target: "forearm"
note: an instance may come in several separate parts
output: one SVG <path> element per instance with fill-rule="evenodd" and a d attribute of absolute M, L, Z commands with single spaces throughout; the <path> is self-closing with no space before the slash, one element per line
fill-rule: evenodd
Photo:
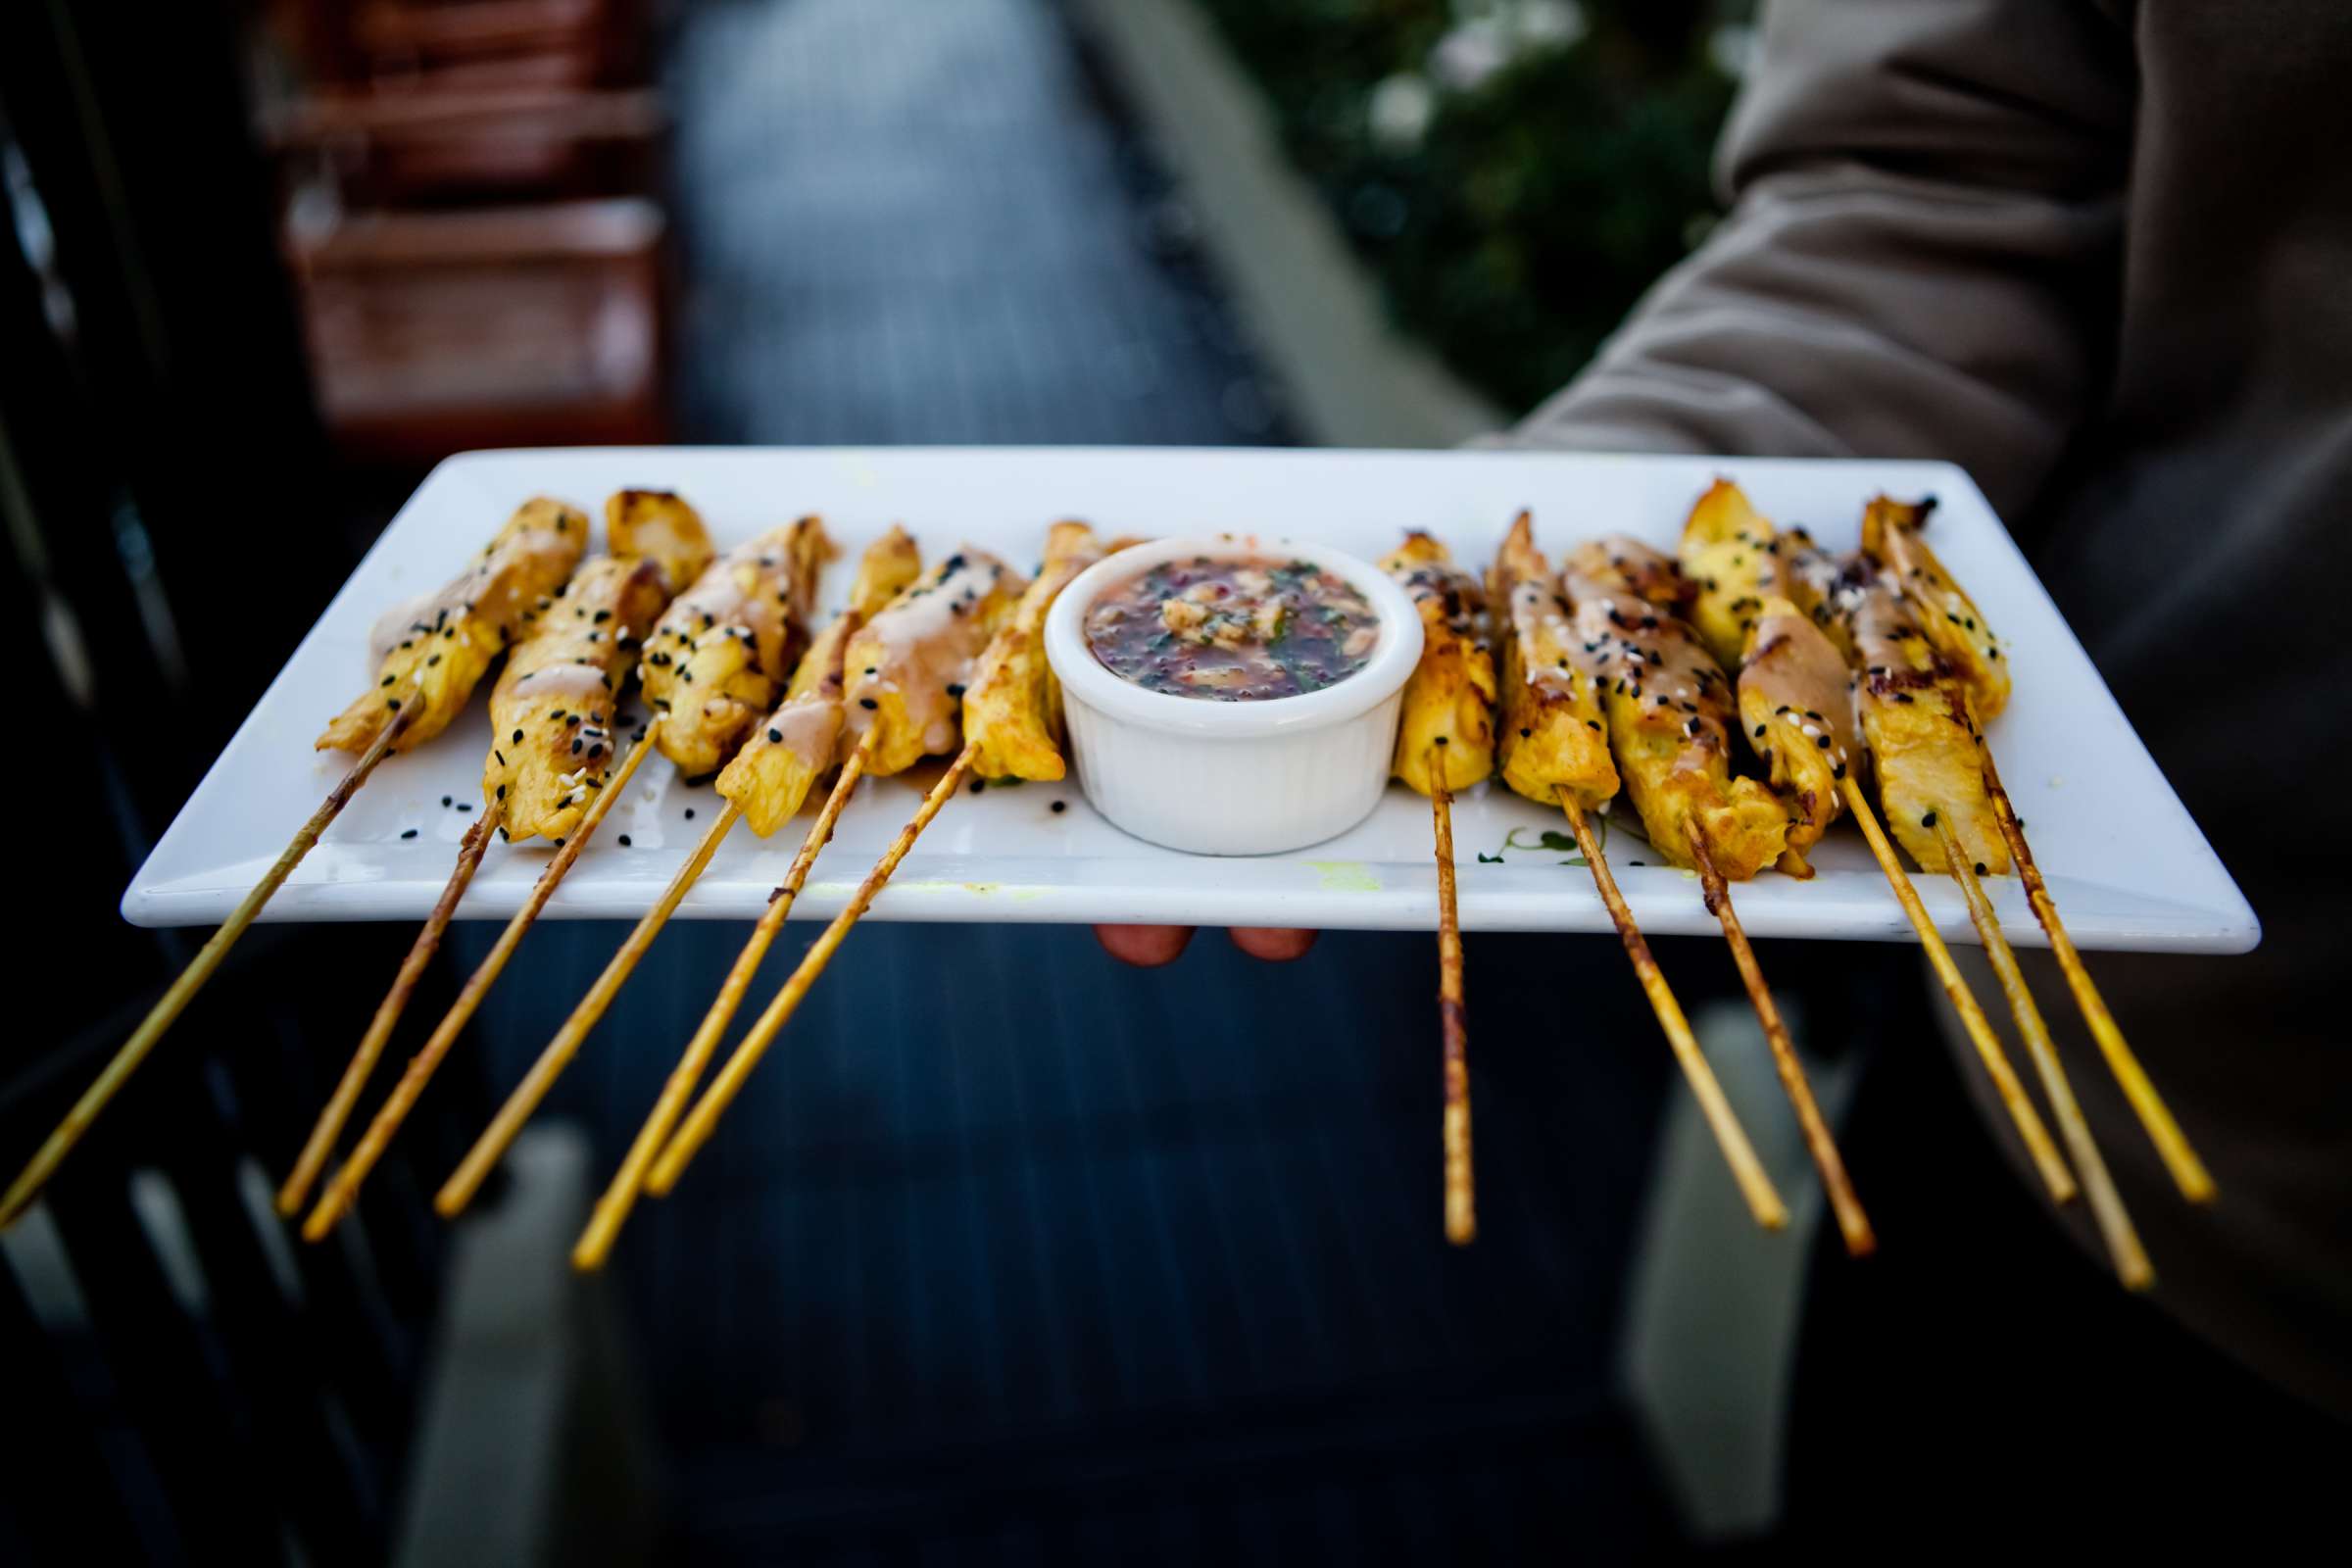
<path fill-rule="evenodd" d="M 1961 462 L 2005 511 L 2029 502 L 2092 401 L 2114 296 L 2129 74 L 2108 52 L 2112 27 L 2099 13 L 2053 1 L 1947 0 L 1888 6 L 1807 0 L 1775 8 L 1765 56 L 1727 135 L 1721 159 L 1735 208 L 1700 250 L 1654 288 L 1581 378 L 1527 418 L 1510 439 L 1542 445 L 1811 456 L 1938 457 Z"/>

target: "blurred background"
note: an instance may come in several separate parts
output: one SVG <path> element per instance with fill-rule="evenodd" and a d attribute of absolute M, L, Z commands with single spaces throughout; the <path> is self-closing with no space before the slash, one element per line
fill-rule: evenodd
<path fill-rule="evenodd" d="M 1791 1544 L 1782 1454 L 1813 1231 L 1764 1244 L 1672 1107 L 1669 1061 L 1614 955 L 1517 937 L 1472 940 L 1482 1240 L 1458 1254 L 1440 1242 L 1433 958 L 1427 939 L 1333 933 L 1296 966 L 1252 965 L 1208 932 L 1169 970 L 1116 969 L 1081 930 L 864 928 L 680 1198 L 645 1209 L 606 1277 L 576 1284 L 563 1250 L 659 1085 L 661 1046 L 723 972 L 740 933 L 691 922 L 666 935 L 477 1219 L 445 1231 L 422 1200 L 612 949 L 612 928 L 543 926 L 332 1245 L 301 1247 L 267 1200 L 411 935 L 407 928 L 260 926 L 27 1221 L 0 1242 L 0 1314 L 18 1446 L 0 1513 L 0 1559 L 194 1562 L 1270 1560 L 1766 1555 Z M 23 676 L 13 1019 L 0 1064 L 0 1147 L 13 1166 L 190 955 L 201 933 L 133 930 L 114 912 L 120 889 L 330 593 L 434 461 L 478 446 L 590 443 L 1450 444 L 1502 424 L 1572 376 L 1644 285 L 1709 228 L 1708 153 L 1753 41 L 1738 0 L 23 0 L 0 14 L 0 474 L 9 664 Z M 1937 1051 L 1913 1050 L 1893 1090 L 1936 1167 L 1864 1142 L 1847 1152 L 1885 1232 L 1937 1235 L 1946 1262 L 1894 1249 L 1886 1273 L 2059 1243 L 1998 1168 Z M 1801 1009 L 1826 1099 L 1841 1104 L 1881 1041 L 1923 1044 L 1916 976 L 1884 952 L 1769 952 Z M 1662 945 L 1702 1025 L 1738 1034 L 1737 981 L 1715 944 Z M 487 942 L 462 925 L 412 1011 L 434 1014 Z M 1781 1124 L 1767 1070 L 1732 1090 Z M 1952 1348 L 1937 1386 L 1963 1388 L 1976 1350 Z"/>

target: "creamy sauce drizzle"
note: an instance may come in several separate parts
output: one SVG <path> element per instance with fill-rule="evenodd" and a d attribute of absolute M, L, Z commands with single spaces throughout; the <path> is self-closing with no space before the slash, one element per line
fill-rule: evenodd
<path fill-rule="evenodd" d="M 1581 668 L 1591 681 L 1599 679 L 1600 665 L 1584 659 L 1568 612 L 1560 597 L 1539 580 L 1521 580 L 1511 589 L 1509 607 L 1525 684 L 1542 693 L 1570 697 L 1574 690 L 1573 671 Z M 1561 669 L 1555 660 L 1562 655 L 1544 656 L 1545 649 L 1560 649 L 1571 662 L 1570 669 Z"/>
<path fill-rule="evenodd" d="M 1740 678 L 1741 690 L 1754 693 L 1772 706 L 1776 715 L 1788 721 L 1840 764 L 1848 762 L 1861 750 L 1853 715 L 1853 695 L 1845 663 L 1819 630 L 1801 617 L 1767 613 L 1756 626 L 1755 651 Z M 1818 746 L 1826 735 L 1829 747 Z"/>
<path fill-rule="evenodd" d="M 1004 564 L 993 556 L 966 546 L 953 557 L 935 584 L 914 588 L 869 621 L 852 645 L 852 653 L 869 662 L 847 672 L 849 705 L 844 711 L 853 734 L 863 735 L 875 711 L 864 705 L 888 691 L 900 695 L 910 726 L 919 732 L 926 755 L 944 754 L 956 744 L 961 688 L 969 679 L 972 663 L 989 641 L 990 631 L 977 610 L 1008 573 Z"/>
<path fill-rule="evenodd" d="M 783 707 L 769 718 L 768 729 L 780 737 L 770 742 L 785 748 L 810 772 L 820 771 L 832 762 L 835 747 L 843 729 L 844 711 L 839 698 L 812 693 Z"/>
<path fill-rule="evenodd" d="M 513 698 L 548 696 L 591 697 L 607 695 L 611 690 L 607 670 L 597 665 L 566 662 L 554 663 L 529 670 L 516 678 L 504 695 Z"/>
<path fill-rule="evenodd" d="M 1572 570 L 1562 577 L 1577 608 L 1578 656 L 1602 661 L 1601 674 L 1620 694 L 1638 702 L 1644 721 L 1678 724 L 1690 740 L 1711 735 L 1719 750 L 1724 745 L 1723 727 L 1730 710 L 1724 678 L 1713 659 L 1684 623 L 1630 593 L 1617 591 Z"/>
<path fill-rule="evenodd" d="M 544 574 L 551 584 L 560 580 L 577 555 L 571 538 L 562 537 L 565 530 L 528 525 L 494 543 L 473 566 L 438 589 L 385 612 L 370 629 L 371 664 L 380 665 L 408 637 L 429 635 L 482 608 L 496 619 L 499 636 L 510 641 L 518 633 L 518 612 L 530 603 L 527 591 L 539 578 L 523 570 L 545 557 Z M 501 576 L 513 578 L 501 591 Z"/>

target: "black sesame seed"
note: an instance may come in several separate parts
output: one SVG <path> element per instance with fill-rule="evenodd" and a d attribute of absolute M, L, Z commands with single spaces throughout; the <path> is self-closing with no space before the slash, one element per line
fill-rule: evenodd
<path fill-rule="evenodd" d="M 514 743 L 520 743 L 524 738 L 524 730 L 518 726 L 512 733 L 511 740 Z"/>
<path fill-rule="evenodd" d="M 767 741 L 772 744 L 779 744 L 782 738 L 780 728 L 770 726 L 766 733 Z"/>
<path fill-rule="evenodd" d="M 441 804 L 444 808 L 450 808 L 453 803 L 453 797 L 445 795 L 441 798 Z"/>
<path fill-rule="evenodd" d="M 1056 800 L 1051 804 L 1051 810 L 1057 814 L 1066 810 L 1066 801 Z"/>
<path fill-rule="evenodd" d="M 631 837 L 624 833 L 617 836 L 617 842 L 620 847 L 630 847 L 632 843 Z"/>
<path fill-rule="evenodd" d="M 985 792 L 986 780 L 975 779 L 971 782 L 970 791 L 974 796 Z"/>
<path fill-rule="evenodd" d="M 878 704 L 873 698 L 862 698 L 859 706 L 868 710 L 878 710 Z"/>
<path fill-rule="evenodd" d="M 1922 816 L 1921 825 L 1926 828 L 1933 828 L 1936 824 L 1937 814 L 1935 810 L 1930 810 Z"/>
<path fill-rule="evenodd" d="M 1985 862 L 1976 861 L 1974 867 L 1975 873 L 1981 877 L 1988 874 L 1988 868 Z"/>
<path fill-rule="evenodd" d="M 403 832 L 400 837 L 405 840 L 411 840 L 416 838 L 419 830 L 416 828 L 411 828 Z"/>
<path fill-rule="evenodd" d="M 695 810 L 691 808 L 686 808 L 683 814 L 685 819 L 692 820 L 695 815 Z"/>

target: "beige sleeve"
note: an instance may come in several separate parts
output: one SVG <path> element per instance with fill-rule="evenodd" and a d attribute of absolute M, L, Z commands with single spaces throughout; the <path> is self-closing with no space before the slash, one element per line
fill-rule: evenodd
<path fill-rule="evenodd" d="M 1655 285 L 1585 372 L 1507 437 L 1514 444 L 1745 454 L 1942 458 L 1960 462 L 1999 507 L 2014 514 L 2031 502 L 2093 399 L 2120 297 L 2120 246 L 2136 80 L 2127 19 L 2088 0 L 1783 0 L 1768 6 L 1755 62 L 1716 156 L 1731 213 L 1693 255 Z"/>

